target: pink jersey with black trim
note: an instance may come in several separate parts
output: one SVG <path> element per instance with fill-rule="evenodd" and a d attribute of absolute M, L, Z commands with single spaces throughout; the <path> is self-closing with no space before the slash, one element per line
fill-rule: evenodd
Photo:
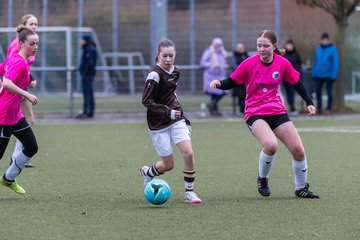
<path fill-rule="evenodd" d="M 15 85 L 24 90 L 26 90 L 29 84 L 30 78 L 30 67 L 26 61 L 20 54 L 14 54 L 8 58 L 4 64 L 4 77 L 12 81 Z M 5 125 L 13 125 L 19 121 L 23 116 L 20 107 L 22 96 L 11 92 L 4 88 L 0 91 L 0 124 Z"/>
<path fill-rule="evenodd" d="M 258 115 L 268 116 L 282 114 L 286 114 L 286 109 L 279 94 L 279 87 L 282 81 L 286 81 L 293 85 L 299 81 L 300 75 L 292 66 L 290 62 L 277 54 L 274 54 L 273 62 L 269 65 L 266 65 L 261 62 L 260 55 L 257 54 L 243 61 L 234 71 L 231 75 L 231 77 L 238 85 L 245 84 L 246 86 L 245 113 L 245 121 L 247 121 L 251 116 Z"/>

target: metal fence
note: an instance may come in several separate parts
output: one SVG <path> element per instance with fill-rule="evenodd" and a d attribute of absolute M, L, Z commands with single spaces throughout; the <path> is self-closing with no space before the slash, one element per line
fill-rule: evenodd
<path fill-rule="evenodd" d="M 237 42 L 243 42 L 249 51 L 256 51 L 255 38 L 258 32 L 264 29 L 273 29 L 277 34 L 280 47 L 287 38 L 294 39 L 305 62 L 311 62 L 311 55 L 318 43 L 319 34 L 324 31 L 333 33 L 334 21 L 321 10 L 314 10 L 296 5 L 295 1 L 273 0 L 166 0 L 66 0 L 60 1 L 38 0 L 1 0 L 0 5 L 0 59 L 5 57 L 7 47 L 15 36 L 15 28 L 23 14 L 31 13 L 38 17 L 39 22 L 40 46 L 36 61 L 32 69 L 39 82 L 38 92 L 50 95 L 72 94 L 82 91 L 79 76 L 76 70 L 79 64 L 81 49 L 79 44 L 82 33 L 89 32 L 94 35 L 100 54 L 100 59 L 95 84 L 96 92 L 104 95 L 140 93 L 143 89 L 144 77 L 154 62 L 154 56 L 157 43 L 161 37 L 168 37 L 175 41 L 177 52 L 176 63 L 182 71 L 181 83 L 178 88 L 179 93 L 202 94 L 202 71 L 198 64 L 202 53 L 214 37 L 221 37 L 227 50 L 231 52 Z M 357 43 L 360 36 L 360 14 L 356 13 L 351 19 L 348 35 L 349 37 L 346 70 L 348 81 L 348 92 L 358 92 L 357 75 L 352 78 L 352 73 L 360 70 L 358 57 L 360 50 Z"/>
<path fill-rule="evenodd" d="M 242 27 L 239 16 L 243 0 L 212 1 L 194 0 L 157 0 L 147 1 L 143 0 L 125 1 L 111 0 L 98 1 L 70 0 L 62 1 L 61 5 L 55 1 L 41 0 L 24 1 L 20 0 L 9 0 L 0 2 L 0 9 L 6 28 L 1 28 L 0 47 L 0 57 L 4 58 L 7 47 L 15 36 L 14 29 L 22 15 L 30 12 L 39 17 L 40 48 L 37 56 L 37 60 L 32 70 L 38 77 L 40 84 L 38 91 L 45 93 L 53 93 L 70 92 L 69 86 L 73 87 L 72 91 L 79 92 L 81 88 L 79 77 L 74 71 L 79 64 L 81 50 L 79 44 L 82 32 L 91 31 L 96 38 L 101 60 L 98 65 L 98 69 L 101 73 L 97 75 L 95 82 L 97 92 L 110 93 L 125 93 L 134 94 L 142 91 L 145 70 L 147 71 L 154 62 L 155 49 L 159 39 L 166 36 L 174 40 L 177 45 L 177 64 L 181 66 L 183 83 L 178 90 L 190 93 L 200 93 L 202 88 L 201 84 L 202 72 L 198 64 L 202 51 L 210 44 L 212 37 L 222 36 L 227 49 L 231 50 L 241 38 L 246 42 L 246 35 L 253 35 L 249 38 L 253 42 L 254 31 L 259 31 L 263 28 L 255 29 L 246 34 L 240 31 Z M 268 1 L 274 8 L 264 14 L 269 16 L 262 20 L 264 27 L 275 29 L 280 35 L 280 14 L 275 13 L 280 10 L 280 0 Z M 214 20 L 209 22 L 209 10 L 217 15 Z M 74 83 L 70 85 L 68 79 L 74 79 Z M 261 2 L 257 2 L 249 7 L 255 7 Z M 59 50 L 60 44 L 65 51 Z M 63 15 L 66 8 L 66 19 Z M 71 33 L 71 37 L 63 33 Z M 67 82 L 66 88 L 63 79 Z M 87 29 L 83 26 L 92 27 Z"/>

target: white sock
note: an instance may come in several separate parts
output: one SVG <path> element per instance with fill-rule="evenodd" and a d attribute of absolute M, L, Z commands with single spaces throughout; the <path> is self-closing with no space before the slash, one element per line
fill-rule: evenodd
<path fill-rule="evenodd" d="M 193 191 L 194 189 L 194 182 L 195 184 L 194 180 L 193 182 L 184 181 L 185 187 L 185 191 Z"/>
<path fill-rule="evenodd" d="M 269 178 L 270 172 L 272 165 L 272 164 L 275 159 L 275 155 L 271 156 L 266 155 L 262 150 L 259 157 L 259 177 L 262 178 Z"/>
<path fill-rule="evenodd" d="M 29 158 L 22 153 L 24 152 L 20 151 L 13 159 L 13 161 L 12 163 L 7 170 L 5 174 L 5 178 L 8 180 L 13 181 L 21 172 L 25 167 L 25 164 L 31 159 Z"/>
<path fill-rule="evenodd" d="M 302 161 L 297 161 L 293 160 L 293 163 L 292 161 L 295 183 L 295 189 L 298 190 L 305 187 L 307 180 L 307 161 L 306 159 Z"/>
<path fill-rule="evenodd" d="M 14 159 L 17 154 L 23 150 L 23 144 L 17 139 L 16 138 L 16 142 L 14 150 L 12 155 L 12 159 Z"/>

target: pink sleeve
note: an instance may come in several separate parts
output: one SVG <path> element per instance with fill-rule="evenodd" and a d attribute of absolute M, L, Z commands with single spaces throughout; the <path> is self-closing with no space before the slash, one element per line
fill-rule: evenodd
<path fill-rule="evenodd" d="M 5 77 L 15 83 L 16 80 L 20 77 L 24 68 L 25 70 L 27 66 L 23 66 L 23 64 L 27 64 L 23 61 L 15 61 L 13 62 L 6 67 L 8 67 L 7 71 L 4 76 Z"/>
<path fill-rule="evenodd" d="M 300 79 L 300 73 L 298 72 L 294 69 L 289 61 L 285 60 L 284 63 L 284 65 L 285 67 L 283 75 L 284 74 L 283 80 L 287 81 L 288 82 L 292 85 L 296 84 Z"/>
<path fill-rule="evenodd" d="M 4 74 L 4 66 L 5 62 L 1 64 L 0 65 L 0 76 L 3 76 Z"/>
<path fill-rule="evenodd" d="M 7 57 L 9 57 L 15 53 L 18 53 L 20 51 L 20 47 L 19 43 L 18 38 L 15 38 L 11 43 L 8 48 L 8 53 Z"/>
<path fill-rule="evenodd" d="M 230 78 L 234 80 L 238 85 L 244 84 L 246 80 L 248 75 L 247 73 L 246 63 L 244 62 L 242 62 L 234 71 L 230 76 Z"/>

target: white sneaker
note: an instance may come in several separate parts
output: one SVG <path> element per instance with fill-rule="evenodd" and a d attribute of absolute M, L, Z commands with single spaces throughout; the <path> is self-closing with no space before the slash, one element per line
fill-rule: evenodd
<path fill-rule="evenodd" d="M 145 166 L 144 166 L 140 168 L 140 174 L 144 179 L 144 186 L 146 186 L 148 182 L 150 182 L 153 178 L 154 177 L 150 177 L 145 174 L 149 171 L 147 170 L 151 167 Z"/>
<path fill-rule="evenodd" d="M 197 197 L 196 193 L 195 193 L 192 191 L 187 191 L 189 192 L 185 192 L 185 203 L 194 204 L 199 204 L 203 201 L 198 197 Z"/>

